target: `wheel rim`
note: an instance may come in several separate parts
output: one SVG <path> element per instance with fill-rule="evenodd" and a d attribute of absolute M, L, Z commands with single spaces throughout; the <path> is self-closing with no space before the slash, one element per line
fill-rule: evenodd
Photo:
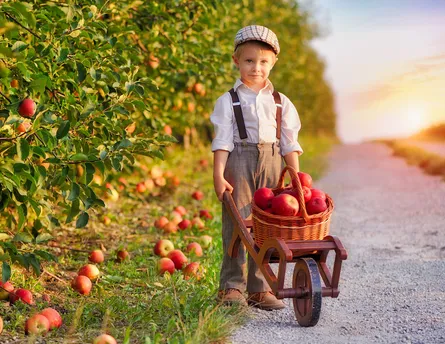
<path fill-rule="evenodd" d="M 299 288 L 305 291 L 304 295 L 297 298 L 293 298 L 293 303 L 295 315 L 298 323 L 304 327 L 308 327 L 316 325 L 320 316 L 322 301 L 322 290 L 320 276 L 317 264 L 313 258 L 300 258 L 295 264 L 293 279 L 293 288 L 295 289 Z"/>

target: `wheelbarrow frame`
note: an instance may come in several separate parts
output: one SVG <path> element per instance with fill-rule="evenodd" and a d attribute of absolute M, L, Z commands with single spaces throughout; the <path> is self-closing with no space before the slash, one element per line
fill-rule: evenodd
<path fill-rule="evenodd" d="M 294 308 L 297 320 L 301 326 L 314 326 L 318 321 L 321 305 L 321 297 L 328 297 L 337 298 L 339 294 L 339 284 L 342 261 L 347 259 L 347 252 L 338 238 L 332 235 L 328 235 L 322 240 L 284 240 L 280 238 L 272 238 L 266 239 L 261 247 L 258 246 L 249 230 L 252 228 L 252 221 L 242 218 L 230 192 L 226 190 L 223 197 L 224 204 L 233 222 L 234 230 L 228 252 L 229 256 L 235 258 L 238 254 L 240 245 L 242 242 L 260 269 L 273 292 L 278 299 L 289 298 L 294 298 Z M 293 288 L 284 288 L 287 264 L 296 262 L 294 273 Z M 335 251 L 335 256 L 332 274 L 327 263 L 327 258 L 330 251 Z M 270 263 L 278 263 L 277 275 L 273 272 Z M 302 262 L 305 267 L 303 272 L 295 270 L 300 269 Z M 307 315 L 305 311 L 306 307 L 312 308 Z M 320 275 L 324 283 L 323 288 L 319 280 Z M 314 301 L 319 304 L 313 305 Z"/>

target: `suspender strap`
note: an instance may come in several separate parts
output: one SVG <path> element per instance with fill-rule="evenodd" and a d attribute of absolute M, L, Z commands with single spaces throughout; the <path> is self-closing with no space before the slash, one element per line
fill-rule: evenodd
<path fill-rule="evenodd" d="M 243 140 L 247 139 L 247 134 L 241 108 L 241 104 L 238 96 L 235 90 L 233 88 L 228 92 L 230 92 L 232 99 L 233 106 L 235 117 L 237 124 L 239 132 L 240 138 Z"/>
<path fill-rule="evenodd" d="M 276 138 L 279 140 L 281 136 L 281 127 L 282 111 L 282 107 L 281 98 L 278 91 L 274 90 L 273 94 L 274 100 L 276 104 L 277 108 L 276 113 L 276 120 L 277 124 L 276 133 Z"/>
<path fill-rule="evenodd" d="M 241 108 L 241 104 L 238 96 L 235 90 L 232 88 L 229 92 L 232 98 L 232 100 L 235 117 L 237 124 L 240 137 L 243 140 L 247 139 L 247 134 Z M 273 93 L 274 100 L 277 108 L 276 115 L 277 128 L 276 131 L 276 138 L 279 140 L 281 136 L 281 127 L 282 111 L 282 107 L 281 98 L 278 91 L 275 90 Z"/>

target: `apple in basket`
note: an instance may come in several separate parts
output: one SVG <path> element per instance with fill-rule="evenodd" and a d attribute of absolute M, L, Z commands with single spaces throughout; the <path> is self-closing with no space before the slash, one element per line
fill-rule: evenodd
<path fill-rule="evenodd" d="M 271 202 L 271 206 L 273 214 L 285 216 L 296 216 L 299 210 L 299 204 L 296 198 L 288 194 L 281 193 L 273 198 Z"/>
<path fill-rule="evenodd" d="M 309 174 L 302 172 L 298 172 L 298 175 L 301 185 L 310 188 L 312 187 L 312 178 Z"/>
<path fill-rule="evenodd" d="M 326 200 L 326 195 L 323 191 L 318 189 L 312 188 L 311 191 L 312 196 L 310 197 L 314 198 L 319 197 L 323 199 L 324 200 Z"/>
<path fill-rule="evenodd" d="M 271 201 L 275 196 L 272 190 L 266 187 L 262 187 L 255 191 L 254 196 L 254 201 L 257 206 L 263 210 L 269 207 Z"/>
<path fill-rule="evenodd" d="M 303 193 L 304 197 L 304 201 L 305 203 L 311 199 L 312 195 L 311 189 L 305 186 L 302 186 Z M 293 189 L 288 188 L 281 192 L 281 194 L 289 194 L 296 198 L 298 201 L 298 195 L 297 191 Z"/>
<path fill-rule="evenodd" d="M 306 210 L 309 215 L 320 213 L 326 210 L 327 209 L 327 205 L 326 200 L 325 200 L 320 197 L 314 197 L 306 203 Z"/>

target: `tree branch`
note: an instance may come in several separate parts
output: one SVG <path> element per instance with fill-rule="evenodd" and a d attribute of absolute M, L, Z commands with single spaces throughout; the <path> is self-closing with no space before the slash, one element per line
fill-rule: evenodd
<path fill-rule="evenodd" d="M 7 17 L 9 18 L 18 25 L 36 37 L 40 40 L 41 40 L 41 37 L 35 33 L 30 29 L 26 27 L 23 25 L 8 13 L 6 12 L 4 12 Z"/>

